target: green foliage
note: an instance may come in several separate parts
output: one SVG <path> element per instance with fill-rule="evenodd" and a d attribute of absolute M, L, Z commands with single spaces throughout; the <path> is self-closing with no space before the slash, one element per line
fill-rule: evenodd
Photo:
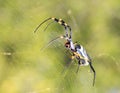
<path fill-rule="evenodd" d="M 120 48 L 119 50 L 120 42 L 120 0 L 99 0 L 95 1 L 87 0 L 51 0 L 53 1 L 45 0 L 36 0 L 32 1 L 26 0 L 0 0 L 0 93 L 119 93 L 120 91 L 120 59 L 119 61 L 120 55 Z M 92 85 L 93 74 L 90 71 L 89 67 L 81 67 L 78 74 L 75 73 L 77 68 L 77 63 L 75 62 L 63 72 L 62 72 L 66 64 L 70 63 L 70 55 L 66 51 L 64 47 L 64 40 L 59 40 L 55 42 L 43 51 L 39 50 L 44 46 L 52 39 L 59 35 L 64 33 L 64 29 L 60 25 L 56 24 L 51 24 L 45 32 L 41 31 L 45 28 L 45 24 L 40 28 L 38 32 L 34 34 L 33 32 L 37 25 L 45 19 L 52 16 L 63 19 L 71 26 L 73 34 L 73 41 L 77 41 L 85 47 L 87 51 L 90 55 L 93 61 L 93 65 L 95 68 L 97 74 L 96 78 L 96 82 L 94 88 Z"/>

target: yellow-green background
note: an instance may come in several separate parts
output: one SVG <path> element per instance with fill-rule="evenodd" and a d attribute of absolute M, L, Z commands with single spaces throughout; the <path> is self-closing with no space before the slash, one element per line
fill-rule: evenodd
<path fill-rule="evenodd" d="M 120 0 L 0 0 L 0 93 L 120 93 L 120 32 Z M 94 88 L 92 85 L 93 74 L 90 71 L 89 66 L 85 67 L 81 67 L 78 73 L 76 75 L 77 64 L 72 65 L 62 73 L 66 63 L 70 62 L 70 55 L 65 51 L 64 44 L 65 40 L 60 40 L 55 42 L 43 51 L 39 50 L 44 46 L 52 39 L 59 35 L 64 33 L 64 29 L 59 25 L 54 23 L 44 32 L 42 30 L 44 29 L 45 25 L 40 28 L 38 32 L 34 34 L 33 32 L 37 25 L 41 22 L 47 18 L 52 16 L 63 19 L 71 26 L 73 34 L 73 42 L 77 41 L 84 46 L 91 57 L 93 61 L 93 65 L 96 71 L 97 76 L 96 77 L 96 82 Z"/>

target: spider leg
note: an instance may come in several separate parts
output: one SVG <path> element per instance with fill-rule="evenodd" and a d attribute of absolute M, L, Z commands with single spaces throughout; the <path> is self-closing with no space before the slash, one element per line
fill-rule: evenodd
<path fill-rule="evenodd" d="M 69 37 L 71 40 L 72 36 L 72 32 L 70 26 L 68 26 L 68 27 L 70 31 Z"/>
<path fill-rule="evenodd" d="M 78 66 L 76 72 L 77 73 L 78 73 L 80 66 L 80 59 L 78 62 Z"/>
<path fill-rule="evenodd" d="M 34 31 L 34 33 L 37 31 L 42 24 L 51 19 L 52 18 L 48 18 L 45 20 L 37 26 L 37 27 Z"/>
<path fill-rule="evenodd" d="M 66 37 L 69 37 L 70 40 L 72 37 L 72 32 L 70 26 L 67 25 L 67 26 L 64 25 L 66 33 Z M 68 33 L 68 29 L 70 32 L 71 33 Z"/>
<path fill-rule="evenodd" d="M 72 55 L 70 59 L 70 62 L 66 64 L 66 65 L 63 70 L 62 73 L 69 67 L 71 66 L 75 57 L 75 56 L 70 53 Z"/>
<path fill-rule="evenodd" d="M 95 83 L 96 73 L 93 67 L 91 62 L 89 62 L 90 67 L 94 74 L 93 83 L 93 87 Z"/>
<path fill-rule="evenodd" d="M 67 38 L 68 36 L 68 28 L 65 27 L 66 34 L 65 32 Z"/>
<path fill-rule="evenodd" d="M 64 27 L 66 32 L 66 37 L 68 37 L 68 35 L 70 35 L 69 37 L 71 40 L 71 36 L 72 32 L 71 34 L 71 28 L 64 20 L 55 18 L 50 18 L 55 21 Z M 70 32 L 70 34 L 69 34 L 68 33 L 68 29 Z"/>
<path fill-rule="evenodd" d="M 70 29 L 70 38 L 72 38 L 72 31 Z"/>
<path fill-rule="evenodd" d="M 57 37 L 53 39 L 49 42 L 48 42 L 46 46 L 41 48 L 40 50 L 43 50 L 53 43 L 55 41 L 59 39 L 65 38 L 65 36 L 61 36 Z"/>
<path fill-rule="evenodd" d="M 51 21 L 53 22 L 48 23 L 44 30 L 42 31 L 46 31 L 46 30 L 50 24 L 51 24 L 55 21 Z"/>
<path fill-rule="evenodd" d="M 71 39 L 72 31 L 71 33 L 71 28 L 64 20 L 55 18 L 53 17 L 49 18 L 48 18 L 38 25 L 34 31 L 34 33 L 38 30 L 41 25 L 49 20 L 53 20 L 53 22 L 51 22 L 47 25 L 43 31 L 45 31 L 51 23 L 56 22 L 64 27 L 66 32 L 66 37 L 68 37 L 68 34 L 70 39 Z M 70 33 L 69 35 L 68 33 L 68 29 L 70 32 Z"/>

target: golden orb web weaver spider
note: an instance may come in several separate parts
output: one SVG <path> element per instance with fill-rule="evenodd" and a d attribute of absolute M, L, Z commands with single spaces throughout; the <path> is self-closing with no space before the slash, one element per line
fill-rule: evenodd
<path fill-rule="evenodd" d="M 44 30 L 45 31 L 50 24 L 54 22 L 56 22 L 63 26 L 65 29 L 65 33 L 66 31 L 65 35 L 59 36 L 49 42 L 47 45 L 51 44 L 52 42 L 56 40 L 62 38 L 60 39 L 65 39 L 66 41 L 65 46 L 72 54 L 71 60 L 72 58 L 72 60 L 75 59 L 78 61 L 78 67 L 76 72 L 78 72 L 80 66 L 85 66 L 89 65 L 94 74 L 93 83 L 93 87 L 95 83 L 96 73 L 93 66 L 92 65 L 91 59 L 84 48 L 83 47 L 83 46 L 77 43 L 73 43 L 72 38 L 72 33 L 71 28 L 66 22 L 61 19 L 56 19 L 58 18 L 50 17 L 52 18 L 48 18 L 38 25 L 36 29 L 35 28 L 34 33 L 37 31 L 42 24 L 50 20 L 54 20 L 52 22 L 48 23 L 48 24 Z"/>

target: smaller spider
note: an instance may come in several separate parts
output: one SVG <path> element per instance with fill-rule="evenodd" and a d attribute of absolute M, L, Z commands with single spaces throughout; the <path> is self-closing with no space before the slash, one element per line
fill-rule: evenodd
<path fill-rule="evenodd" d="M 49 45 L 54 41 L 61 38 L 61 39 L 65 39 L 66 40 L 65 45 L 65 46 L 72 54 L 71 60 L 72 58 L 72 60 L 75 59 L 78 61 L 78 67 L 76 72 L 78 72 L 80 66 L 85 66 L 89 65 L 94 74 L 93 83 L 93 87 L 95 83 L 95 81 L 96 73 L 92 65 L 91 59 L 84 48 L 83 47 L 83 46 L 77 43 L 73 43 L 72 38 L 72 33 L 71 28 L 66 22 L 61 19 L 57 19 L 57 18 L 52 17 L 50 18 L 49 18 L 45 20 L 37 26 L 37 27 L 34 32 L 36 32 L 40 26 L 44 23 L 49 20 L 54 20 L 48 24 L 44 30 L 45 31 L 50 24 L 54 22 L 56 22 L 63 26 L 65 29 L 65 35 L 62 35 L 57 37 L 49 42 L 46 46 L 46 48 L 48 44 Z"/>

